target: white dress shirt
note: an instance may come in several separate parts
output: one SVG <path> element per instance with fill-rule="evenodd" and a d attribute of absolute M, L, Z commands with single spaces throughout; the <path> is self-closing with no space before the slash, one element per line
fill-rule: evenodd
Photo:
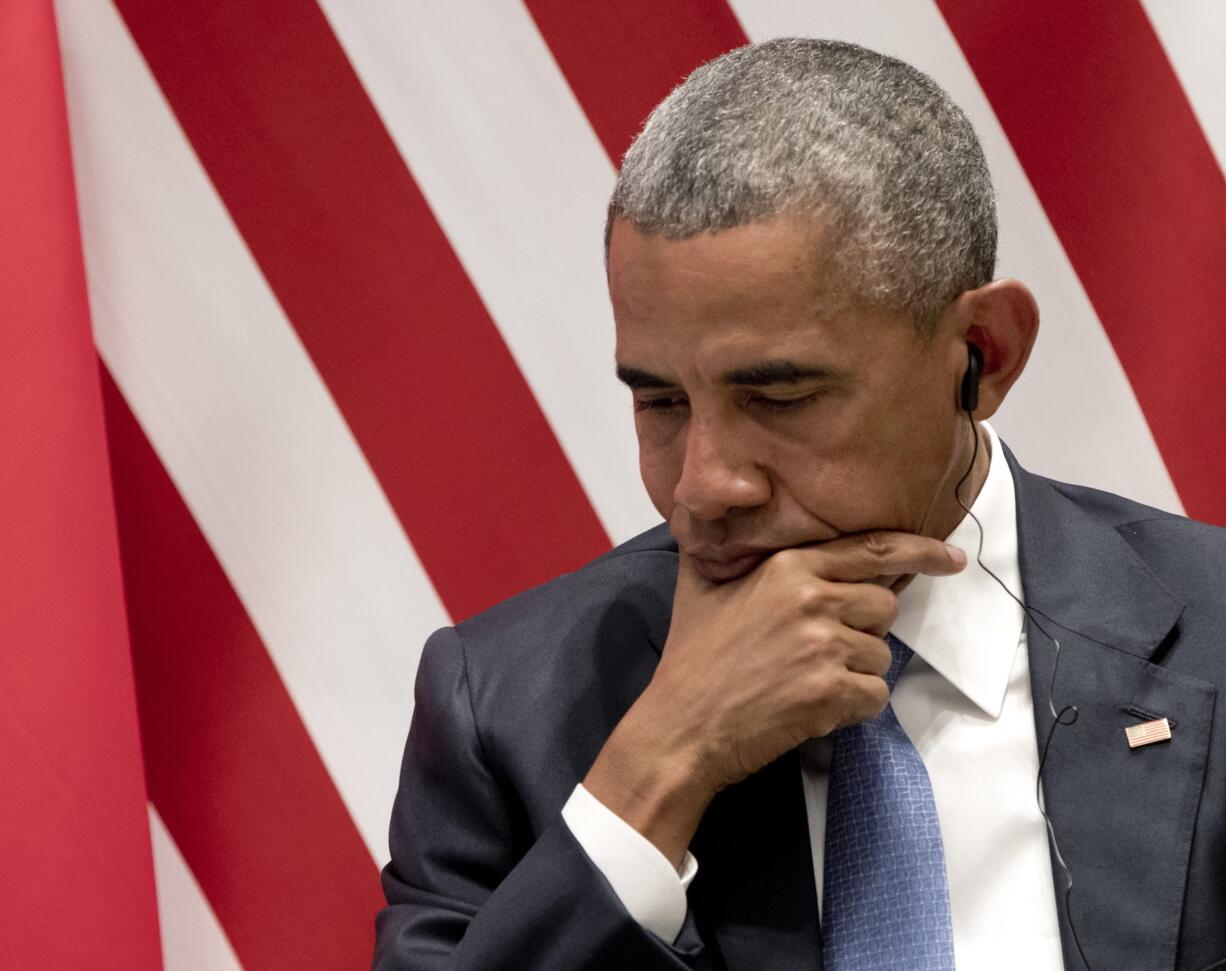
<path fill-rule="evenodd" d="M 957 967 L 964 969 L 1057 969 L 1063 966 L 1046 829 L 1035 798 L 1038 759 L 1023 611 L 976 562 L 980 529 L 966 516 L 946 541 L 967 551 L 969 566 L 957 575 L 939 578 L 916 576 L 899 596 L 900 615 L 891 632 L 915 652 L 892 692 L 893 710 L 927 766 L 943 836 Z M 628 911 L 640 924 L 670 943 L 680 931 L 686 908 L 685 892 L 698 867 L 689 853 L 681 876 L 656 847 L 579 785 L 561 812 L 569 827 Z M 983 562 L 1016 594 L 1021 595 L 1014 484 L 994 431 L 984 422 L 993 455 L 987 479 L 971 509 L 983 525 Z M 823 737 L 803 744 L 800 753 L 819 910 L 822 898 L 824 841 L 830 741 Z"/>

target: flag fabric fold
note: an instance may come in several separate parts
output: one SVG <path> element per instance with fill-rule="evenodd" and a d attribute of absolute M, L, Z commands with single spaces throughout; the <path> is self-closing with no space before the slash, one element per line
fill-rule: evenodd
<path fill-rule="evenodd" d="M 148 818 L 96 353 L 90 329 L 54 15 L 50 2 L 5 4 L 0 9 L 0 293 L 0 829 L 0 963 L 15 968 L 160 969 L 161 959 Z"/>

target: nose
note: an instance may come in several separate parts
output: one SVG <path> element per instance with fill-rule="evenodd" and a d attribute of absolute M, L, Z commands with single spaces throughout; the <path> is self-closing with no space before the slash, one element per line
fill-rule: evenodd
<path fill-rule="evenodd" d="M 716 520 L 736 509 L 757 507 L 769 501 L 771 492 L 769 479 L 739 438 L 734 429 L 708 418 L 693 416 L 687 427 L 683 467 L 673 493 L 674 501 L 697 520 Z"/>

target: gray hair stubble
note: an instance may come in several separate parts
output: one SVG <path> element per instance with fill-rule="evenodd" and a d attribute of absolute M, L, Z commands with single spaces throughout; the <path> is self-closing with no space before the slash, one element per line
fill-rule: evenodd
<path fill-rule="evenodd" d="M 608 210 L 606 250 L 613 220 L 624 217 L 641 233 L 677 239 L 742 226 L 785 213 L 822 218 L 840 286 L 866 305 L 908 311 L 920 334 L 926 334 L 949 301 L 992 280 L 996 258 L 997 220 L 991 180 L 979 140 L 965 114 L 931 78 L 901 61 L 849 43 L 787 37 L 739 48 L 700 66 L 655 109 L 625 155 Z"/>

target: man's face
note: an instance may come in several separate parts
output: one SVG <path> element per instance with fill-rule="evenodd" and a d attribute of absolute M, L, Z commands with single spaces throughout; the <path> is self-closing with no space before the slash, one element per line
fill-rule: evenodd
<path fill-rule="evenodd" d="M 907 316 L 863 308 L 840 296 L 821 243 L 820 225 L 780 218 L 680 241 L 642 235 L 621 219 L 613 227 L 609 256 L 609 282 L 616 324 L 618 373 L 633 391 L 642 478 L 653 503 L 702 574 L 715 583 L 745 575 L 773 551 L 881 527 L 932 534 L 936 508 L 949 504 L 962 469 L 966 427 L 957 410 L 957 388 L 966 360 L 965 338 L 944 317 L 931 340 L 918 339 Z"/>

